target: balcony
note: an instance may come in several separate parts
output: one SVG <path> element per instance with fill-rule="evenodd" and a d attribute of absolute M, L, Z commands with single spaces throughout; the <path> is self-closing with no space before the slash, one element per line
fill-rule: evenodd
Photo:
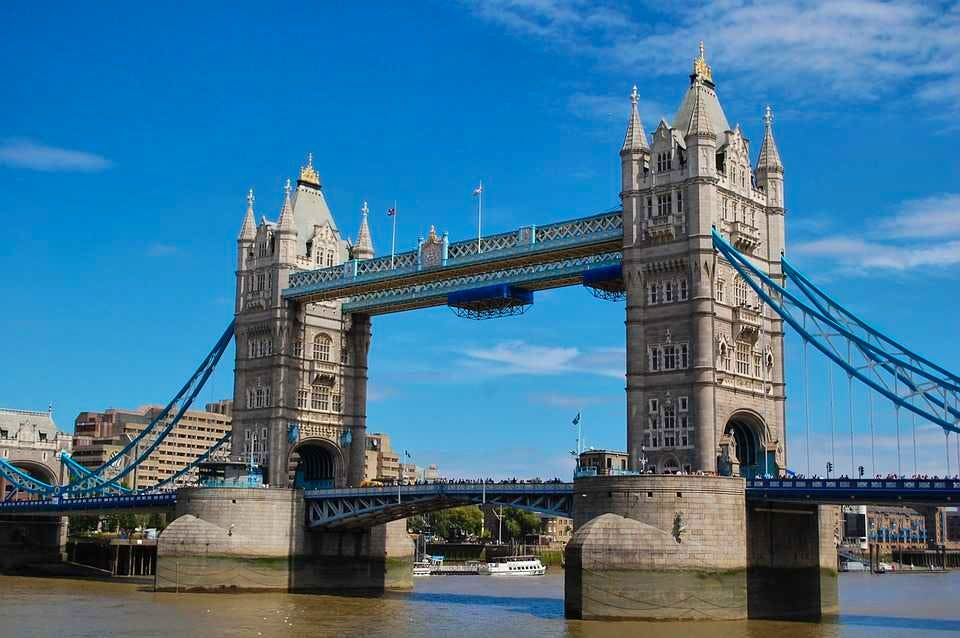
<path fill-rule="evenodd" d="M 738 339 L 747 339 L 754 340 L 758 337 L 762 322 L 762 315 L 759 309 L 751 306 L 743 305 L 735 308 L 734 315 L 735 329 Z"/>
<path fill-rule="evenodd" d="M 660 215 L 651 218 L 646 221 L 646 234 L 648 238 L 657 241 L 668 241 L 676 238 L 676 225 L 672 214 Z"/>
<path fill-rule="evenodd" d="M 758 228 L 741 221 L 735 221 L 730 223 L 730 238 L 734 246 L 740 250 L 753 251 L 760 243 L 760 232 Z"/>

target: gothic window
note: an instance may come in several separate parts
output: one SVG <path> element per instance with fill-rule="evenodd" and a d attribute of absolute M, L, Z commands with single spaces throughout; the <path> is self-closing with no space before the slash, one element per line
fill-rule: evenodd
<path fill-rule="evenodd" d="M 678 366 L 680 369 L 684 369 L 688 368 L 689 360 L 688 347 L 688 343 L 681 343 L 676 346 L 678 351 L 677 356 L 678 362 Z"/>
<path fill-rule="evenodd" d="M 679 301 L 686 301 L 688 298 L 688 284 L 686 278 L 679 280 L 678 284 L 679 292 Z"/>
<path fill-rule="evenodd" d="M 686 414 L 681 414 L 678 418 L 678 426 L 680 437 L 679 445 L 683 447 L 691 447 L 692 433 L 689 424 L 689 416 Z"/>
<path fill-rule="evenodd" d="M 648 303 L 652 305 L 659 303 L 659 293 L 660 287 L 659 282 L 652 282 L 648 284 Z"/>
<path fill-rule="evenodd" d="M 653 346 L 648 349 L 649 368 L 651 372 L 656 372 L 660 370 L 661 366 L 661 351 L 659 346 Z"/>
<path fill-rule="evenodd" d="M 303 344 L 301 340 L 297 340 L 293 342 L 293 356 L 301 359 L 303 352 Z"/>
<path fill-rule="evenodd" d="M 249 358 L 253 358 L 257 356 L 257 342 L 253 339 L 248 339 L 248 354 Z"/>
<path fill-rule="evenodd" d="M 315 262 L 318 266 L 322 264 L 323 251 L 318 247 L 315 252 Z"/>
<path fill-rule="evenodd" d="M 253 388 L 248 388 L 246 395 L 246 408 L 251 409 L 255 407 L 254 396 L 254 392 Z"/>
<path fill-rule="evenodd" d="M 747 292 L 747 285 L 743 278 L 738 276 L 735 280 L 735 301 L 737 306 L 743 306 L 747 304 L 748 293 Z"/>
<path fill-rule="evenodd" d="M 689 400 L 687 396 L 679 396 L 678 399 L 678 408 L 679 412 L 683 413 L 688 411 Z"/>
<path fill-rule="evenodd" d="M 255 407 L 259 408 L 261 407 L 265 407 L 265 387 L 260 386 L 255 389 Z"/>
<path fill-rule="evenodd" d="M 313 359 L 321 361 L 330 361 L 331 349 L 332 340 L 330 336 L 324 333 L 320 333 L 315 337 L 313 347 Z"/>
<path fill-rule="evenodd" d="M 342 347 L 340 353 L 340 363 L 343 364 L 347 364 L 348 362 L 348 351 L 346 347 Z"/>
<path fill-rule="evenodd" d="M 657 216 L 665 216 L 670 213 L 671 203 L 671 199 L 670 194 L 665 194 L 661 195 L 657 195 Z"/>
<path fill-rule="evenodd" d="M 664 302 L 667 303 L 673 302 L 675 299 L 675 283 L 672 281 L 666 281 L 664 284 Z"/>
<path fill-rule="evenodd" d="M 753 376 L 757 378 L 762 378 L 762 358 L 760 353 L 753 353 Z"/>
<path fill-rule="evenodd" d="M 258 246 L 258 257 L 265 257 L 267 254 L 267 244 L 264 240 L 264 242 L 260 242 Z"/>
<path fill-rule="evenodd" d="M 682 190 L 678 190 L 676 193 L 676 209 L 678 213 L 683 213 L 683 201 Z"/>
<path fill-rule="evenodd" d="M 333 251 L 329 251 L 328 253 L 327 251 L 326 262 L 326 266 L 331 268 L 334 264 L 334 253 Z"/>
<path fill-rule="evenodd" d="M 716 301 L 720 303 L 724 303 L 725 289 L 725 283 L 722 278 L 718 278 L 716 281 L 715 291 Z"/>
<path fill-rule="evenodd" d="M 307 408 L 308 404 L 308 391 L 304 388 L 299 388 L 297 394 L 297 407 L 303 409 Z"/>
<path fill-rule="evenodd" d="M 737 341 L 735 348 L 736 353 L 736 373 L 745 376 L 749 376 L 750 374 L 751 351 L 749 343 Z"/>
<path fill-rule="evenodd" d="M 342 406 L 341 395 L 338 393 L 334 393 L 332 396 L 332 411 L 338 413 L 342 411 Z"/>
<path fill-rule="evenodd" d="M 655 398 L 648 400 L 648 409 L 649 413 L 653 414 L 659 412 L 659 400 Z"/>
<path fill-rule="evenodd" d="M 311 404 L 311 408 L 317 410 L 326 411 L 330 411 L 330 388 L 326 386 L 317 384 L 313 386 L 312 391 Z"/>
<path fill-rule="evenodd" d="M 671 370 L 676 369 L 676 354 L 675 347 L 668 343 L 663 349 L 663 366 L 664 370 Z"/>
<path fill-rule="evenodd" d="M 668 404 L 663 407 L 663 418 L 662 422 L 663 430 L 663 447 L 676 447 L 676 416 L 674 407 Z"/>
<path fill-rule="evenodd" d="M 721 342 L 719 347 L 720 357 L 720 365 L 721 369 L 728 372 L 731 371 L 731 354 L 729 346 L 725 343 Z"/>
<path fill-rule="evenodd" d="M 263 407 L 269 407 L 272 405 L 271 394 L 271 387 L 267 386 L 264 389 L 264 398 Z"/>
<path fill-rule="evenodd" d="M 646 197 L 646 215 L 647 219 L 651 219 L 653 216 L 653 200 L 651 196 Z"/>

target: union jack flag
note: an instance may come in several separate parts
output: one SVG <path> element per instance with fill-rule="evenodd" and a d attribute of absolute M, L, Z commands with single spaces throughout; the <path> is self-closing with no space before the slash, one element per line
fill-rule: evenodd
<path fill-rule="evenodd" d="M 387 209 L 387 216 L 392 217 L 392 216 L 396 215 L 396 209 L 392 207 Z"/>

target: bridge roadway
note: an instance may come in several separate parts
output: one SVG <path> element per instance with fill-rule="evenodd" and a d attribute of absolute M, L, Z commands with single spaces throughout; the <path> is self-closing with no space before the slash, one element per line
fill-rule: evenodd
<path fill-rule="evenodd" d="M 574 483 L 434 483 L 424 485 L 308 490 L 303 493 L 307 508 L 307 526 L 314 529 L 366 527 L 424 513 L 462 505 L 485 504 L 517 508 L 552 516 L 571 516 L 575 496 Z M 755 479 L 746 481 L 746 498 L 751 501 L 783 502 L 844 505 L 955 505 L 960 503 L 960 480 L 954 479 Z M 117 510 L 140 511 L 171 511 L 177 503 L 175 490 L 141 494 L 0 502 L 0 515 L 50 515 L 91 514 Z"/>
<path fill-rule="evenodd" d="M 581 284 L 586 272 L 596 273 L 622 263 L 623 211 L 617 210 L 597 215 L 537 226 L 527 226 L 505 233 L 452 243 L 434 233 L 419 243 L 417 250 L 365 260 L 350 260 L 338 266 L 295 272 L 291 276 L 282 297 L 302 303 L 310 303 L 344 299 L 343 312 L 360 312 L 372 315 L 446 304 L 451 294 L 502 285 L 529 291 Z"/>

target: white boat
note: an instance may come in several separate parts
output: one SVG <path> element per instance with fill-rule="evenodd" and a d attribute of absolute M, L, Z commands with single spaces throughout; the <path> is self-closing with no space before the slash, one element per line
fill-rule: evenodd
<path fill-rule="evenodd" d="M 546 568 L 536 556 L 513 556 L 494 559 L 479 568 L 479 574 L 501 576 L 543 576 L 546 572 Z"/>
<path fill-rule="evenodd" d="M 431 561 L 424 561 L 415 561 L 413 568 L 413 576 L 418 577 L 431 576 L 432 566 Z"/>

